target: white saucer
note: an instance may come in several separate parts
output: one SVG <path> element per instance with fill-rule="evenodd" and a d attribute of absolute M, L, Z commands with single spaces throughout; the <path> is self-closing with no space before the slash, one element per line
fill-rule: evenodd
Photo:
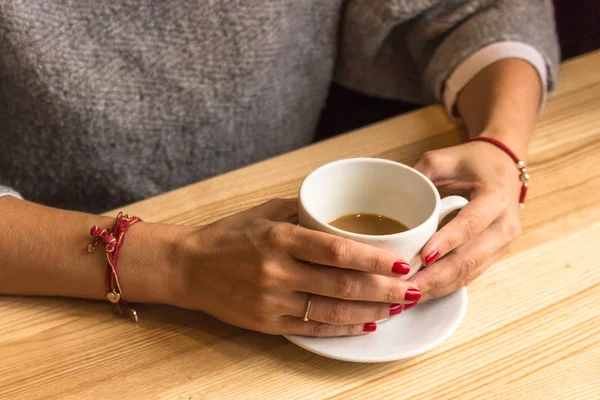
<path fill-rule="evenodd" d="M 375 332 L 367 335 L 351 337 L 321 338 L 287 335 L 286 338 L 295 344 L 311 352 L 327 357 L 344 361 L 367 363 L 386 362 L 398 360 L 414 356 L 429 350 L 446 340 L 458 327 L 466 314 L 468 299 L 466 287 L 442 298 L 418 305 L 384 322 L 379 323 Z"/>

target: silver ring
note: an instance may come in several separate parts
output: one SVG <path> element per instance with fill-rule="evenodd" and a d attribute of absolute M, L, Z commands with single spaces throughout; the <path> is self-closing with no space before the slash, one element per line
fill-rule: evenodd
<path fill-rule="evenodd" d="M 308 322 L 309 320 L 309 314 L 311 307 L 311 302 L 310 297 L 309 297 L 303 319 L 304 322 Z"/>

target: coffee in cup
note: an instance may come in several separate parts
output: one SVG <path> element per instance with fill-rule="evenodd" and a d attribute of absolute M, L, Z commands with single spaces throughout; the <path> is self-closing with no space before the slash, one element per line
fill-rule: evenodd
<path fill-rule="evenodd" d="M 339 217 L 329 222 L 329 225 L 348 232 L 370 235 L 384 235 L 393 234 L 405 231 L 409 229 L 406 225 L 392 218 L 381 215 L 365 213 L 354 213 Z"/>

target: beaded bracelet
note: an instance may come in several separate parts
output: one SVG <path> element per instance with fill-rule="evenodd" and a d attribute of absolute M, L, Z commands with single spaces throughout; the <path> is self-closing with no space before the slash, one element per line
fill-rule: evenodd
<path fill-rule="evenodd" d="M 134 322 L 138 323 L 138 315 L 132 304 L 126 301 L 123 296 L 123 292 L 118 277 L 118 258 L 124 242 L 125 236 L 129 228 L 136 223 L 143 221 L 138 217 L 125 215 L 121 212 L 117 215 L 114 228 L 106 230 L 94 225 L 90 230 L 90 235 L 94 238 L 92 242 L 87 248 L 88 252 L 94 252 L 99 241 L 102 240 L 106 251 L 107 263 L 105 283 L 106 287 L 106 298 L 113 304 L 115 304 L 119 313 L 123 315 L 123 309 L 126 309 L 128 317 Z"/>

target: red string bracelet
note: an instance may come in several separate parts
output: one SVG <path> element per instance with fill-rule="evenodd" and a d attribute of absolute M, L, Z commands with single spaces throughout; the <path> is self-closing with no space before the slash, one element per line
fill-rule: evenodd
<path fill-rule="evenodd" d="M 143 221 L 138 217 L 125 215 L 121 212 L 117 215 L 114 228 L 106 230 L 94 225 L 90 230 L 90 235 L 95 238 L 92 243 L 87 247 L 88 252 L 94 252 L 99 241 L 102 240 L 105 248 L 108 262 L 106 272 L 105 283 L 107 292 L 106 296 L 109 301 L 117 306 L 119 313 L 123 315 L 123 309 L 127 309 L 127 314 L 131 320 L 138 323 L 138 318 L 137 313 L 132 304 L 126 301 L 123 297 L 123 292 L 118 277 L 118 259 L 124 242 L 125 236 L 129 228 L 134 224 Z"/>
<path fill-rule="evenodd" d="M 489 143 L 497 147 L 505 152 L 515 162 L 516 166 L 520 173 L 519 178 L 522 184 L 521 190 L 519 198 L 519 207 L 523 209 L 529 183 L 530 176 L 527 172 L 525 162 L 519 158 L 514 152 L 503 143 L 496 139 L 488 137 L 479 136 L 470 139 L 466 142 L 480 141 Z"/>

